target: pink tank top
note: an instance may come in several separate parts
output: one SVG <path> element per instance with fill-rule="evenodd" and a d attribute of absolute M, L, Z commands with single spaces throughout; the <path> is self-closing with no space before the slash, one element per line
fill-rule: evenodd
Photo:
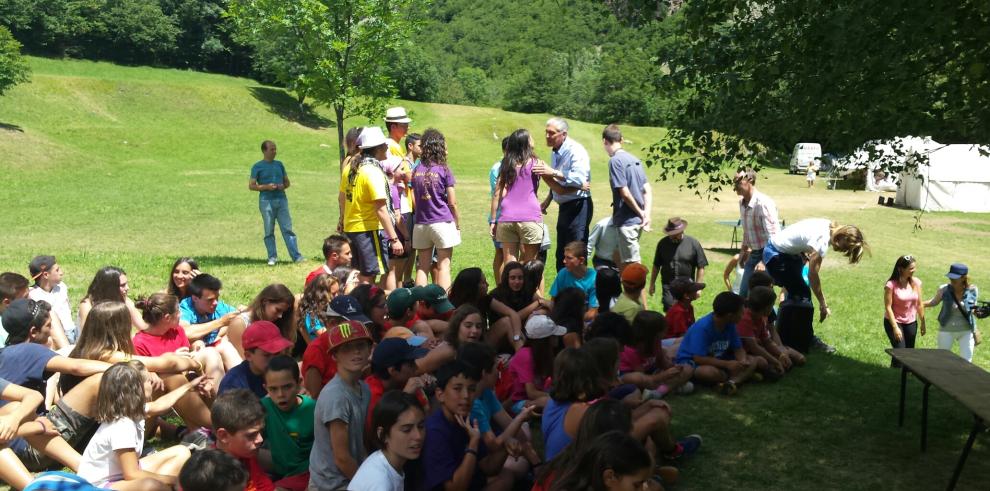
<path fill-rule="evenodd" d="M 502 199 L 498 222 L 542 222 L 542 214 L 536 192 L 539 184 L 539 178 L 533 175 L 533 166 L 537 161 L 533 159 L 517 169 L 517 176 Z"/>
<path fill-rule="evenodd" d="M 903 287 L 896 281 L 890 280 L 885 285 L 892 290 L 892 308 L 896 322 L 904 324 L 915 322 L 917 315 L 917 310 L 920 300 L 918 293 L 911 283 Z M 911 279 L 920 289 L 921 281 L 916 278 Z"/>

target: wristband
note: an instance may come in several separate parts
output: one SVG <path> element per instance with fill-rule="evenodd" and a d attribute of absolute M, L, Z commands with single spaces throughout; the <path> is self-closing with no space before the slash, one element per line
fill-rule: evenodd
<path fill-rule="evenodd" d="M 465 454 L 466 455 L 471 454 L 469 455 L 474 455 L 477 459 L 478 455 L 478 451 L 474 449 L 470 448 L 465 448 L 464 452 Z"/>

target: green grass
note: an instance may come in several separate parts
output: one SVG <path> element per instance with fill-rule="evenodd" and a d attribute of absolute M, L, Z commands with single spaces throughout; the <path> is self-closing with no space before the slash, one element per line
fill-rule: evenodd
<path fill-rule="evenodd" d="M 31 256 L 55 253 L 64 267 L 71 298 L 78 302 L 96 269 L 109 263 L 126 268 L 134 294 L 147 294 L 163 288 L 171 261 L 184 254 L 197 257 L 204 269 L 223 278 L 228 302 L 247 303 L 266 283 L 283 282 L 297 292 L 306 273 L 318 264 L 322 240 L 336 224 L 337 146 L 330 111 L 301 114 L 289 96 L 249 80 L 183 71 L 120 67 L 109 64 L 32 58 L 32 83 L 16 87 L 0 101 L 0 144 L 4 211 L 1 223 L 0 269 L 25 273 Z M 855 267 L 829 256 L 822 275 L 833 317 L 816 329 L 840 350 L 836 356 L 812 354 L 809 365 L 777 384 L 745 385 L 737 398 L 725 399 L 705 391 L 672 400 L 676 433 L 702 433 L 706 442 L 699 456 L 684 464 L 682 489 L 936 489 L 947 482 L 971 424 L 970 415 L 940 392 L 932 391 L 928 453 L 919 453 L 920 384 L 911 381 L 906 427 L 897 428 L 898 372 L 888 369 L 882 326 L 882 286 L 898 254 L 913 254 L 919 261 L 918 275 L 931 295 L 951 261 L 968 262 L 976 285 L 990 285 L 990 260 L 982 254 L 990 237 L 990 215 L 926 214 L 915 232 L 915 211 L 877 207 L 874 193 L 804 188 L 804 178 L 768 169 L 758 187 L 775 198 L 787 222 L 818 215 L 862 226 L 873 255 Z M 491 251 L 484 220 L 488 204 L 487 170 L 500 153 L 499 140 L 519 126 L 531 130 L 539 143 L 547 116 L 509 113 L 494 109 L 402 102 L 412 114 L 414 132 L 433 125 L 446 134 L 462 207 L 464 242 L 454 253 L 454 270 L 474 265 L 490 271 Z M 293 182 L 289 195 L 294 223 L 307 264 L 266 267 L 255 195 L 246 186 L 250 165 L 261 157 L 257 146 L 265 138 L 275 139 Z M 730 229 L 714 222 L 738 217 L 734 195 L 728 190 L 707 201 L 668 182 L 654 184 L 656 231 L 669 216 L 679 215 L 691 222 L 688 231 L 708 249 L 710 285 L 697 305 L 700 313 L 708 312 L 728 256 Z M 607 157 L 599 145 L 601 125 L 574 122 L 571 134 L 591 152 L 598 219 L 608 213 Z M 984 489 L 990 458 L 986 439 L 977 442 L 958 489 Z M 664 130 L 627 127 L 623 131 L 633 143 L 626 146 L 637 155 Z M 644 262 L 651 261 L 659 233 L 653 230 L 642 238 Z M 937 327 L 934 319 L 921 347 L 934 347 Z M 979 347 L 975 363 L 990 368 L 986 347 Z M 355 118 L 348 126 L 368 123 Z"/>

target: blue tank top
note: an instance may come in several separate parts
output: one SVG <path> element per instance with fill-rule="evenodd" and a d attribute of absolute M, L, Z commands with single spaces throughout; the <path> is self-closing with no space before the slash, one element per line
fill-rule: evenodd
<path fill-rule="evenodd" d="M 573 402 L 560 403 L 551 398 L 544 409 L 542 418 L 541 427 L 545 442 L 545 461 L 549 461 L 558 455 L 565 447 L 571 443 L 572 439 L 566 432 L 564 428 L 564 423 L 566 415 Z"/>

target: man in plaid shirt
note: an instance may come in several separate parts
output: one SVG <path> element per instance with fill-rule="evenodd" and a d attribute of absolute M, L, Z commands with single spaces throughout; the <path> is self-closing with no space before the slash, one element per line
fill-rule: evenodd
<path fill-rule="evenodd" d="M 738 171 L 734 179 L 734 190 L 741 198 L 739 206 L 743 237 L 739 254 L 739 263 L 744 264 L 744 271 L 739 294 L 743 297 L 747 296 L 749 279 L 757 266 L 761 264 L 763 251 L 770 238 L 780 230 L 779 219 L 776 204 L 771 198 L 757 190 L 755 185 L 756 175 L 754 170 L 747 168 Z"/>

